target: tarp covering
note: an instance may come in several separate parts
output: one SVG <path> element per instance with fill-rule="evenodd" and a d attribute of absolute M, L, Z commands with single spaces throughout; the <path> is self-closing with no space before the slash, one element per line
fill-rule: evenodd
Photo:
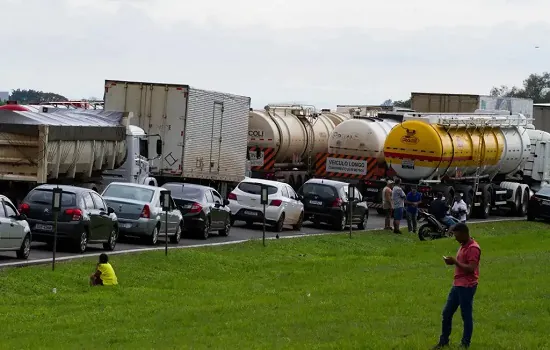
<path fill-rule="evenodd" d="M 39 126 L 44 125 L 48 126 L 48 139 L 52 141 L 60 140 L 65 141 L 103 140 L 114 141 L 121 141 L 125 139 L 126 135 L 126 126 L 128 123 L 128 113 L 99 110 L 84 110 L 47 107 L 44 112 L 40 109 L 29 106 L 28 110 L 36 110 L 36 112 L 32 111 L 8 110 L 0 109 L 0 132 L 4 132 L 20 134 L 38 137 L 39 131 Z"/>

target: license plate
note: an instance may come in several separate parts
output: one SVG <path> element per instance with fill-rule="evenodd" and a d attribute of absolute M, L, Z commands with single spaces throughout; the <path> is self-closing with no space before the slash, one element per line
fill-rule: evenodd
<path fill-rule="evenodd" d="M 120 227 L 125 228 L 131 228 L 132 226 L 132 224 L 126 223 L 120 225 L 122 226 Z"/>
<path fill-rule="evenodd" d="M 542 205 L 550 205 L 550 201 L 542 201 Z"/>
<path fill-rule="evenodd" d="M 323 205 L 323 202 L 319 201 L 316 201 L 310 200 L 309 203 L 315 205 Z"/>
<path fill-rule="evenodd" d="M 367 191 L 370 192 L 377 192 L 380 190 L 377 188 L 367 188 Z"/>
<path fill-rule="evenodd" d="M 36 224 L 35 227 L 36 230 L 49 231 L 53 231 L 53 225 Z"/>
<path fill-rule="evenodd" d="M 245 215 L 256 216 L 258 215 L 258 213 L 253 211 L 244 211 L 244 213 Z"/>

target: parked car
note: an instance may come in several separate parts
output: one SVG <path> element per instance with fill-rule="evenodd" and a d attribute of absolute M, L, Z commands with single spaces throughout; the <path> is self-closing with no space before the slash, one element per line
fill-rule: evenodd
<path fill-rule="evenodd" d="M 159 187 L 130 183 L 116 182 L 111 182 L 104 190 L 102 194 L 107 202 L 114 210 L 118 218 L 120 234 L 123 236 L 134 236 L 139 237 L 151 245 L 156 245 L 158 241 L 159 237 L 164 237 L 165 231 L 165 213 L 162 209 L 160 199 L 162 190 L 167 190 L 163 187 Z M 167 222 L 168 234 L 171 242 L 177 244 L 180 242 L 183 226 L 183 217 L 172 198 Z"/>
<path fill-rule="evenodd" d="M 250 225 L 256 222 L 263 222 L 263 206 L 261 203 L 261 187 L 266 185 L 268 193 L 268 202 L 265 215 L 266 224 L 272 225 L 276 232 L 281 232 L 284 225 L 292 225 L 294 230 L 300 230 L 304 219 L 304 208 L 299 196 L 295 192 L 288 184 L 275 181 L 247 178 L 241 182 L 228 196 L 229 202 L 233 220 L 241 220 Z"/>
<path fill-rule="evenodd" d="M 52 245 L 54 237 L 54 215 L 52 211 L 53 189 L 58 187 L 62 190 L 61 201 L 61 209 L 58 215 L 57 236 L 61 242 L 68 242 L 76 252 L 82 253 L 86 251 L 89 244 L 103 244 L 104 249 L 111 251 L 115 249 L 118 237 L 118 227 L 117 218 L 112 208 L 109 208 L 101 196 L 93 190 L 74 186 L 44 184 L 34 188 L 25 198 L 20 206 L 20 212 L 26 214 L 28 222 L 31 228 L 33 241 L 44 242 Z"/>
<path fill-rule="evenodd" d="M 1 204 L 0 211 L 0 251 L 15 251 L 18 259 L 27 259 L 29 256 L 31 248 L 31 233 L 29 225 L 26 220 L 26 214 L 20 214 L 8 197 L 0 194 L 0 200 Z"/>
<path fill-rule="evenodd" d="M 312 220 L 317 226 L 323 223 L 327 223 L 337 230 L 344 230 L 347 225 L 353 224 L 357 224 L 359 229 L 363 230 L 366 229 L 369 216 L 368 206 L 357 189 L 355 192 L 355 198 L 348 198 L 348 184 L 343 182 L 323 179 L 311 179 L 302 185 L 298 192 L 302 197 L 305 213 L 305 220 Z M 352 223 L 349 222 L 349 208 L 350 202 L 352 205 Z"/>
<path fill-rule="evenodd" d="M 222 199 L 221 195 L 214 189 L 210 187 L 185 183 L 167 183 L 162 186 L 171 191 L 171 195 L 175 203 L 184 217 L 184 232 L 196 234 L 202 239 L 207 239 L 212 231 L 216 231 L 220 236 L 228 236 L 231 228 L 231 211 L 228 206 L 229 202 L 227 199 Z"/>
<path fill-rule="evenodd" d="M 543 219 L 550 219 L 550 186 L 544 186 L 539 191 L 532 195 L 528 203 L 528 207 L 527 216 L 528 220 L 533 221 L 540 218 Z"/>

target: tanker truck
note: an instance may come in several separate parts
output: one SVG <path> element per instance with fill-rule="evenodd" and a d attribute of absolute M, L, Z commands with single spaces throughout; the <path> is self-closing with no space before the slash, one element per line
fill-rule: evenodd
<path fill-rule="evenodd" d="M 251 170 L 251 177 L 283 181 L 297 189 L 315 173 L 315 156 L 321 152 L 326 152 L 329 136 L 337 125 L 351 117 L 343 113 L 332 112 L 324 108 L 319 114 L 313 106 L 286 104 L 272 104 L 266 106 L 261 110 L 250 110 L 248 125 L 248 146 L 247 158 L 250 162 Z"/>
<path fill-rule="evenodd" d="M 485 218 L 489 217 L 491 210 L 504 209 L 513 215 L 522 216 L 526 214 L 527 206 L 532 191 L 548 183 L 550 175 L 550 134 L 534 129 L 530 119 L 521 114 L 509 114 L 509 112 L 484 112 L 479 110 L 472 114 L 449 114 L 411 113 L 404 116 L 403 121 L 389 132 L 384 144 L 384 157 L 386 163 L 405 184 L 416 185 L 428 201 L 437 192 L 442 192 L 447 199 L 452 199 L 455 193 L 461 193 L 472 217 Z"/>
<path fill-rule="evenodd" d="M 55 108 L 49 105 L 20 105 L 15 101 L 11 101 L 6 105 L 0 107 L 0 191 L 9 195 L 14 202 L 19 202 L 36 185 L 46 183 L 66 184 L 87 187 L 100 192 L 106 184 L 112 181 L 122 181 L 144 183 L 148 180 L 148 160 L 142 156 L 140 148 L 145 134 L 142 129 L 128 125 L 133 114 L 127 113 L 77 109 Z"/>

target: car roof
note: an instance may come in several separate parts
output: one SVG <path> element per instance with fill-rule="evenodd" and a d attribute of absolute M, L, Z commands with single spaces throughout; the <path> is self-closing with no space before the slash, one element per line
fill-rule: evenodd
<path fill-rule="evenodd" d="M 286 183 L 277 181 L 261 179 L 251 178 L 245 178 L 245 179 L 241 181 L 241 183 L 245 182 L 246 183 L 257 183 L 261 184 L 274 186 L 278 187 L 282 185 L 289 185 Z"/>
<path fill-rule="evenodd" d="M 112 182 L 108 185 L 122 185 L 132 187 L 142 188 L 147 189 L 151 189 L 156 191 L 159 190 L 166 190 L 166 189 L 162 187 L 152 186 L 141 184 L 130 183 L 124 182 Z"/>
<path fill-rule="evenodd" d="M 207 186 L 195 184 L 188 183 L 170 182 L 168 183 L 166 183 L 162 186 L 170 185 L 175 186 L 179 185 L 188 188 L 195 188 L 203 190 L 215 190 L 214 188 Z"/>
<path fill-rule="evenodd" d="M 334 180 L 322 179 L 316 178 L 312 178 L 314 179 L 310 179 L 305 183 L 303 184 L 320 184 L 332 186 L 337 187 L 342 187 L 350 185 L 348 183 Z"/>
<path fill-rule="evenodd" d="M 85 192 L 89 192 L 91 190 L 88 188 L 80 187 L 67 185 L 47 184 L 43 184 L 34 188 L 33 190 L 41 189 L 52 190 L 58 187 L 62 189 L 62 191 L 66 192 L 81 193 Z"/>

